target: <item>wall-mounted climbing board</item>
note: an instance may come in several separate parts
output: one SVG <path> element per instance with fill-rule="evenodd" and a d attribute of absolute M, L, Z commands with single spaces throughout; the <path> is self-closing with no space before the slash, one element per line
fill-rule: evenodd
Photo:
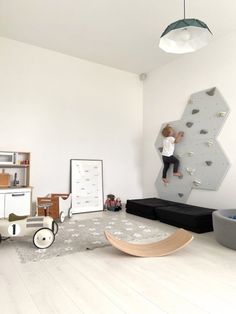
<path fill-rule="evenodd" d="M 193 188 L 198 189 L 217 190 L 224 178 L 230 166 L 229 161 L 216 139 L 229 113 L 229 107 L 217 88 L 214 87 L 191 95 L 181 119 L 177 121 L 168 122 L 176 132 L 184 131 L 184 136 L 181 142 L 176 145 L 174 154 L 180 161 L 180 166 L 179 170 L 184 174 L 182 178 L 172 176 L 173 170 L 172 165 L 169 169 L 167 178 L 169 182 L 167 186 L 162 183 L 162 168 L 155 183 L 160 198 L 184 203 L 186 202 Z M 161 131 L 167 123 L 163 123 L 155 144 L 156 150 L 162 160 L 161 152 L 162 148 L 163 138 Z"/>

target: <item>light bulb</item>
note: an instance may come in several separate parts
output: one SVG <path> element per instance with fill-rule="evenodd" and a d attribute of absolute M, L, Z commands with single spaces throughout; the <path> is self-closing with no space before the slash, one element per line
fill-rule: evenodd
<path fill-rule="evenodd" d="M 180 37 L 182 41 L 186 41 L 190 40 L 191 36 L 191 35 L 188 29 L 187 28 L 183 28 L 185 29 L 181 30 Z"/>

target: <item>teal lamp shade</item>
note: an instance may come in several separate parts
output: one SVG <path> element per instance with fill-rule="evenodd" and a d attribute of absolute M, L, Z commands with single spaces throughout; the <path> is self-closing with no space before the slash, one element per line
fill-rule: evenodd
<path fill-rule="evenodd" d="M 159 46 L 161 49 L 169 53 L 173 53 L 180 54 L 193 52 L 207 45 L 212 36 L 211 32 L 207 25 L 203 22 L 199 20 L 195 19 L 183 19 L 175 22 L 169 25 L 165 30 L 161 36 Z"/>

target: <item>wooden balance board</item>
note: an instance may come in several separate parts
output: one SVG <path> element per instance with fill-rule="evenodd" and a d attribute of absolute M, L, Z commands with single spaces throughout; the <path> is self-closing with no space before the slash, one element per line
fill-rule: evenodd
<path fill-rule="evenodd" d="M 193 237 L 191 233 L 183 229 L 178 229 L 175 233 L 164 239 L 156 242 L 141 244 L 127 242 L 123 240 L 118 239 L 111 234 L 107 231 L 104 231 L 105 235 L 107 239 L 113 246 L 121 251 L 126 253 L 130 255 L 141 257 L 157 257 L 171 254 L 183 248 L 193 240 Z"/>

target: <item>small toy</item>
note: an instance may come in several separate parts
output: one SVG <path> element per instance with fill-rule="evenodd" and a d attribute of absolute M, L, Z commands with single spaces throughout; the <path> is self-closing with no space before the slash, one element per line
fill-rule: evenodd
<path fill-rule="evenodd" d="M 70 218 L 72 217 L 72 207 L 71 209 L 72 198 L 71 194 L 49 194 L 45 197 L 39 197 L 37 198 L 38 208 L 38 215 L 50 216 L 54 219 L 58 219 L 62 224 L 64 221 L 66 216 Z"/>
<path fill-rule="evenodd" d="M 0 219 L 0 242 L 7 239 L 11 237 L 16 237 L 33 236 L 33 244 L 39 249 L 45 249 L 51 246 L 55 240 L 55 236 L 58 231 L 58 226 L 56 222 L 50 217 L 38 216 L 30 217 L 32 216 L 18 216 L 14 214 L 10 214 L 8 219 Z"/>
<path fill-rule="evenodd" d="M 121 200 L 118 196 L 118 198 L 116 198 L 116 208 L 117 210 L 121 210 L 122 209 L 122 205 Z"/>
<path fill-rule="evenodd" d="M 108 194 L 107 197 L 107 199 L 105 203 L 105 207 L 107 210 L 114 211 L 118 211 L 122 209 L 122 204 L 120 198 L 115 198 L 115 195 L 111 194 Z"/>

